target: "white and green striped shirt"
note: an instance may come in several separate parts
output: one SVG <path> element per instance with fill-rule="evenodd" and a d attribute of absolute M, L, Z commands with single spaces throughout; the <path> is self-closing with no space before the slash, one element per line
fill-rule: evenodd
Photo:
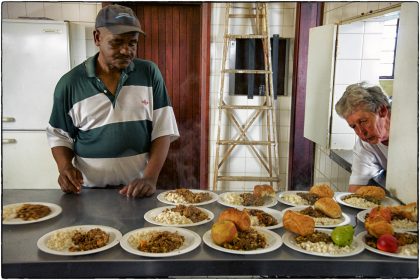
<path fill-rule="evenodd" d="M 171 136 L 171 141 L 178 138 L 179 134 L 174 114 L 161 73 L 156 65 L 149 61 L 136 59 L 122 72 L 115 96 L 109 93 L 102 81 L 95 74 L 95 65 L 98 55 L 88 59 L 63 76 L 57 84 L 54 94 L 54 103 L 47 131 L 48 140 L 50 147 L 63 146 L 70 148 L 75 152 L 75 166 L 83 173 L 84 187 L 104 187 L 108 185 L 115 185 L 126 184 L 136 178 L 141 177 L 147 162 L 151 144 L 154 139 L 163 136 Z"/>

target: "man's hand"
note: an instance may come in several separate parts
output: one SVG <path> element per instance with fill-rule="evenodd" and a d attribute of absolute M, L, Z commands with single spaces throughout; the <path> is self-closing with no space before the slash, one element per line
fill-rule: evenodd
<path fill-rule="evenodd" d="M 83 184 L 83 177 L 81 172 L 76 168 L 72 165 L 67 166 L 67 167 L 60 171 L 58 182 L 63 192 L 70 193 L 80 193 L 81 191 L 81 187 Z"/>
<path fill-rule="evenodd" d="M 134 180 L 120 190 L 119 193 L 128 197 L 148 197 L 155 193 L 156 189 L 156 180 L 144 178 L 140 178 Z"/>

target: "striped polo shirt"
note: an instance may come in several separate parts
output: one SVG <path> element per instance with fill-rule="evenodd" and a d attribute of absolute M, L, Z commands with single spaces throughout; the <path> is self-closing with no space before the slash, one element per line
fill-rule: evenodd
<path fill-rule="evenodd" d="M 108 185 L 115 185 L 126 184 L 136 178 L 140 178 L 147 163 L 152 140 L 162 136 L 171 136 L 171 142 L 178 138 L 179 134 L 174 114 L 161 73 L 156 65 L 150 61 L 135 59 L 126 69 L 122 71 L 115 95 L 110 94 L 103 83 L 95 74 L 97 54 L 71 70 L 60 79 L 55 89 L 53 107 L 47 131 L 48 140 L 50 147 L 64 146 L 73 150 L 75 154 L 74 165 L 83 173 L 84 187 L 104 187 Z"/>

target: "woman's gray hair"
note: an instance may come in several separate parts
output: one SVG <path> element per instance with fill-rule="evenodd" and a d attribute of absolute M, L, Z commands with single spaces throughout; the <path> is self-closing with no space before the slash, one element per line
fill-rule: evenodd
<path fill-rule="evenodd" d="M 335 109 L 338 115 L 343 118 L 347 117 L 352 113 L 356 111 L 361 110 L 375 113 L 379 112 L 379 109 L 385 106 L 391 111 L 391 106 L 389 98 L 380 86 L 369 86 L 366 82 L 349 85 L 346 89 L 343 95 L 340 99 L 335 105 Z"/>

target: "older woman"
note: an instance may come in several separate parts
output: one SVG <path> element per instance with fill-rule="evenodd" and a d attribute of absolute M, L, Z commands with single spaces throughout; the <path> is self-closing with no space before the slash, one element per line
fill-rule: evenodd
<path fill-rule="evenodd" d="M 335 106 L 337 114 L 346 120 L 350 127 L 353 128 L 358 137 L 353 150 L 353 155 L 352 172 L 349 183 L 349 191 L 354 192 L 359 186 L 376 184 L 385 187 L 385 179 L 387 163 L 391 110 L 391 106 L 388 97 L 379 86 L 369 86 L 365 83 L 359 83 L 348 86 L 340 99 Z"/>

